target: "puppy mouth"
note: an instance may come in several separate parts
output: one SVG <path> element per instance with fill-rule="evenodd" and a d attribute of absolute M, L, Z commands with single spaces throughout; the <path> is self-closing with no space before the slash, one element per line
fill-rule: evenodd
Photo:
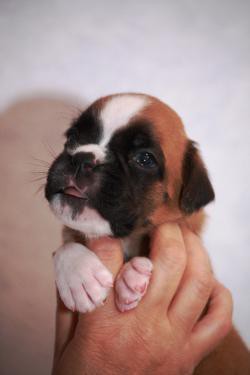
<path fill-rule="evenodd" d="M 65 188 L 63 192 L 66 195 L 72 196 L 80 198 L 83 198 L 84 197 L 81 191 L 76 188 L 72 186 Z"/>
<path fill-rule="evenodd" d="M 67 187 L 60 191 L 58 192 L 64 195 L 66 197 L 78 199 L 80 199 L 84 201 L 87 201 L 88 199 L 88 197 L 86 193 L 78 188 L 77 186 L 73 186 L 71 185 Z"/>

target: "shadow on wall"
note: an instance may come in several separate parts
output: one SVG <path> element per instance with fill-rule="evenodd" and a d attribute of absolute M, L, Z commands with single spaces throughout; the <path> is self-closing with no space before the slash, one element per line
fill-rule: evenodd
<path fill-rule="evenodd" d="M 0 233 L 0 251 L 1 255 L 0 272 L 0 292 L 1 296 L 0 319 L 0 374 L 5 375 L 16 374 L 35 375 L 50 374 L 52 360 L 54 335 L 55 291 L 51 255 L 54 250 L 60 245 L 60 238 L 61 226 L 50 212 L 43 196 L 43 189 L 36 195 L 38 189 L 45 182 L 46 172 L 48 165 L 56 154 L 62 149 L 63 140 L 62 135 L 72 119 L 78 115 L 83 105 L 79 105 L 79 101 L 73 100 L 41 97 L 19 100 L 0 115 L 0 169 L 1 173 L 0 194 L 1 198 Z"/>

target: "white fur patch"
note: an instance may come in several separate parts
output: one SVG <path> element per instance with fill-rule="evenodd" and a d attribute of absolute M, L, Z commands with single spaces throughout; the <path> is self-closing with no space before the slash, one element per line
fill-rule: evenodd
<path fill-rule="evenodd" d="M 107 101 L 101 111 L 100 116 L 103 126 L 103 137 L 101 141 L 101 145 L 106 146 L 111 138 L 114 132 L 119 128 L 128 124 L 129 121 L 145 107 L 149 100 L 146 96 L 142 95 L 136 95 L 124 94 L 122 95 L 118 95 L 113 97 Z"/>
<path fill-rule="evenodd" d="M 61 297 L 65 305 L 70 309 L 74 311 L 76 310 L 83 313 L 91 311 L 103 303 L 107 296 L 109 291 L 113 284 L 113 277 L 110 271 L 103 265 L 98 257 L 91 251 L 84 246 L 78 243 L 67 243 L 56 251 L 54 258 L 54 262 L 56 278 L 56 283 Z"/>
<path fill-rule="evenodd" d="M 70 154 L 73 155 L 80 152 L 90 152 L 94 154 L 95 156 L 96 161 L 103 162 L 105 158 L 105 148 L 96 144 L 88 144 L 86 145 L 81 145 L 74 149 L 70 151 Z"/>
<path fill-rule="evenodd" d="M 72 209 L 67 205 L 62 206 L 60 196 L 55 196 L 51 203 L 51 208 L 54 213 L 59 219 L 62 223 L 71 228 L 83 232 L 87 237 L 91 238 L 111 235 L 113 234 L 110 226 L 109 222 L 104 219 L 97 211 L 89 207 L 85 207 L 83 211 L 80 215 L 77 215 L 75 219 L 72 219 Z"/>

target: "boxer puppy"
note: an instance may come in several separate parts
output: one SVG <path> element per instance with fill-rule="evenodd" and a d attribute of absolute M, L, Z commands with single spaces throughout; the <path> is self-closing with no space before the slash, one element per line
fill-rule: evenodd
<path fill-rule="evenodd" d="M 99 99 L 86 109 L 73 123 L 66 133 L 66 141 L 62 152 L 51 165 L 48 173 L 45 194 L 52 210 L 65 226 L 64 233 L 64 244 L 54 256 L 57 287 L 64 303 L 69 309 L 85 312 L 92 311 L 106 299 L 109 290 L 113 285 L 112 275 L 93 252 L 85 246 L 86 239 L 95 237 L 112 236 L 121 238 L 125 255 L 129 261 L 124 265 L 115 282 L 117 307 L 122 311 L 134 308 L 146 292 L 152 270 L 152 263 L 146 255 L 150 233 L 155 226 L 167 221 L 185 223 L 195 232 L 200 232 L 204 221 L 203 207 L 214 199 L 214 192 L 204 165 L 194 142 L 187 138 L 181 119 L 172 109 L 156 98 L 142 94 L 116 94 Z"/>

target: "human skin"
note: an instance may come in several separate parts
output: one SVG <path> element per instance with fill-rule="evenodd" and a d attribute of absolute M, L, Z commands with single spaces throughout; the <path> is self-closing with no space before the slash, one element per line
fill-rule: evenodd
<path fill-rule="evenodd" d="M 105 304 L 92 313 L 79 315 L 78 323 L 72 323 L 72 315 L 59 305 L 57 320 L 57 330 L 55 360 L 53 373 L 58 375 L 79 374 L 156 374 L 179 375 L 191 374 L 194 369 L 207 354 L 212 351 L 229 332 L 232 324 L 232 301 L 230 292 L 215 279 L 211 269 L 209 259 L 200 239 L 186 228 L 181 228 L 174 224 L 164 224 L 156 229 L 152 237 L 150 257 L 154 267 L 149 287 L 146 294 L 136 309 L 123 313 L 117 310 L 114 300 L 114 293 L 112 289 Z M 88 245 L 101 259 L 115 276 L 119 271 L 123 262 L 120 240 L 108 238 L 103 238 L 91 241 Z M 207 309 L 204 313 L 208 300 L 210 301 Z"/>

